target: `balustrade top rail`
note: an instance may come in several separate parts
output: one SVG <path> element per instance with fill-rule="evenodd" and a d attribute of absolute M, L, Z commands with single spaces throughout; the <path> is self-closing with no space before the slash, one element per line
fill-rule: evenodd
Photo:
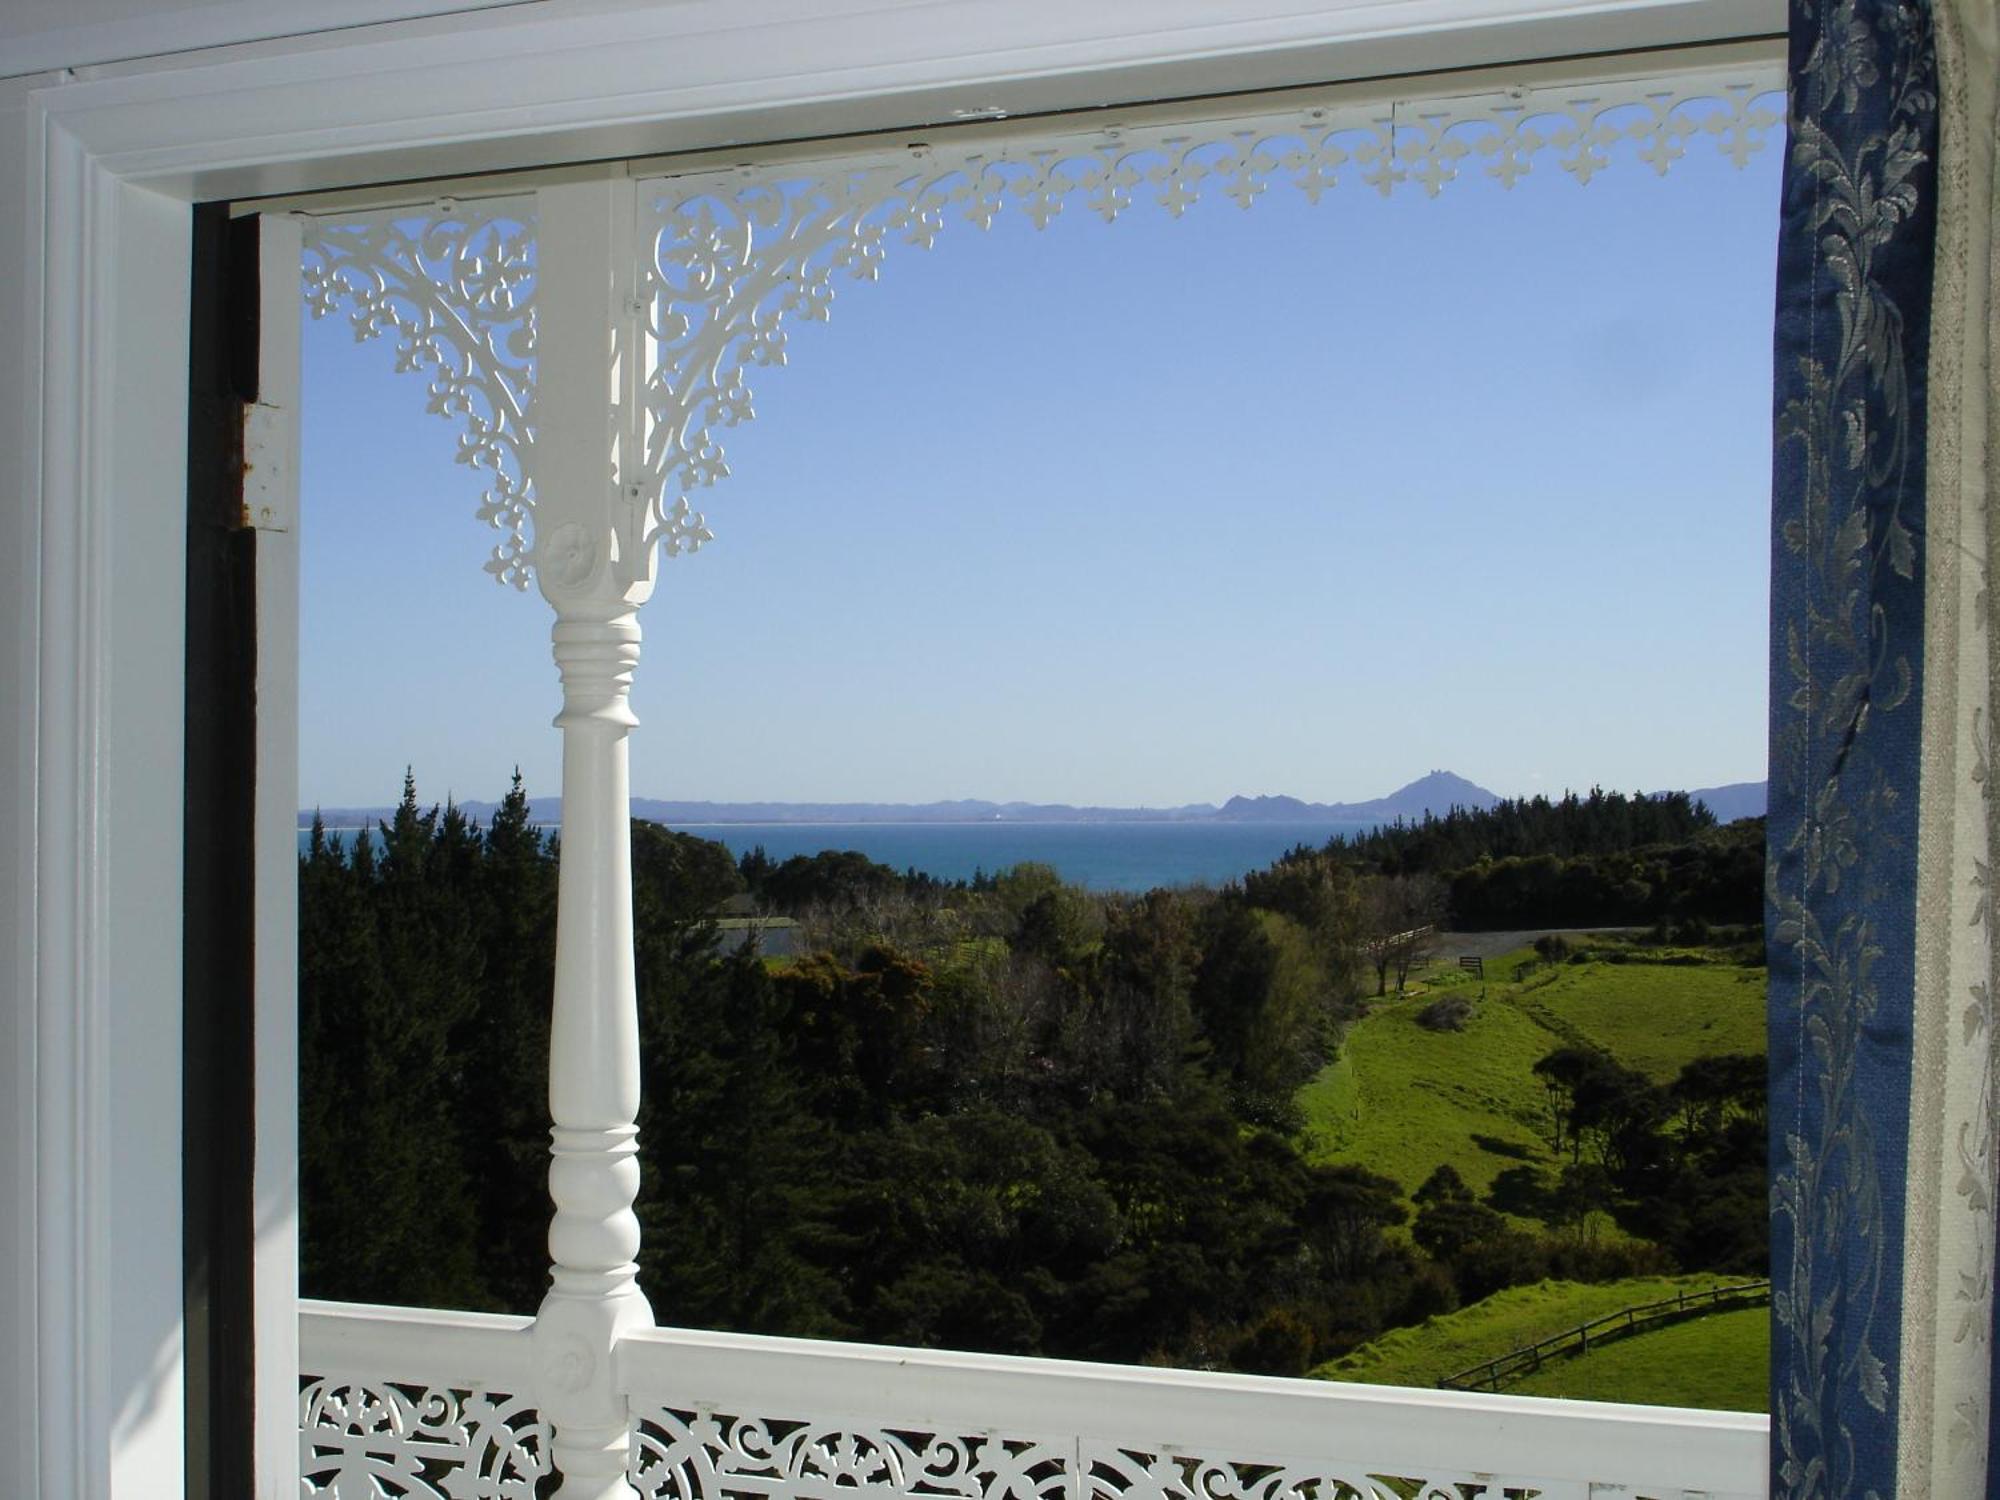
<path fill-rule="evenodd" d="M 1609 1490 L 1631 1496 L 1763 1497 L 1769 1421 L 1760 1414 L 1708 1412 L 1081 1363 L 654 1328 L 624 1335 L 614 1357 L 616 1385 L 633 1401 L 633 1482 L 645 1500 L 718 1500 L 747 1492 L 787 1500 L 851 1491 L 870 1500 L 1192 1500 L 1223 1492 L 1254 1500 L 1379 1500 L 1414 1482 L 1440 1495 L 1533 1489 L 1548 1500 L 1578 1500 Z M 532 1388 L 529 1319 L 306 1302 L 301 1319 L 302 1364 L 312 1378 L 306 1420 L 327 1435 L 301 1434 L 307 1461 L 333 1474 L 346 1440 L 331 1424 L 360 1404 L 325 1401 L 329 1382 L 380 1390 L 402 1384 L 414 1409 L 443 1395 L 458 1422 L 498 1411 L 510 1425 L 497 1442 L 471 1434 L 467 1455 L 502 1450 L 527 1474 L 539 1440 L 519 1396 Z M 381 1462 L 380 1421 L 367 1436 L 369 1463 Z"/>
<path fill-rule="evenodd" d="M 317 1375 L 382 1375 L 398 1381 L 467 1389 L 521 1390 L 533 1379 L 530 1334 L 534 1319 L 522 1316 L 300 1299 L 301 1368 Z"/>

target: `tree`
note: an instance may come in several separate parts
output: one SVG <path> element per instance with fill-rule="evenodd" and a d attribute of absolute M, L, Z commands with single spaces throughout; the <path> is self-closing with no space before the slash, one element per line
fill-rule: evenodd
<path fill-rule="evenodd" d="M 1671 1113 L 1667 1095 L 1642 1072 L 1624 1067 L 1599 1053 L 1600 1063 L 1587 1070 L 1574 1089 L 1571 1126 L 1572 1135 L 1578 1143 L 1590 1145 L 1599 1161 L 1626 1192 L 1641 1192 L 1643 1175 L 1661 1163 L 1665 1148 L 1658 1132 Z"/>
<path fill-rule="evenodd" d="M 924 964 L 884 945 L 863 952 L 851 966 L 825 953 L 800 960 L 772 978 L 785 1004 L 788 1028 L 811 1067 L 803 1078 L 808 1106 L 837 1129 L 865 1128 L 942 1103 L 938 1053 L 927 1044 L 934 991 L 932 971 Z"/>
<path fill-rule="evenodd" d="M 1435 1259 L 1446 1262 L 1455 1261 L 1467 1247 L 1492 1239 L 1506 1228 L 1506 1222 L 1500 1213 L 1469 1198 L 1435 1200 L 1420 1209 L 1412 1226 L 1412 1239 Z"/>
<path fill-rule="evenodd" d="M 467 1138 L 471 1185 L 480 1226 L 480 1268 L 497 1304 L 513 1312 L 532 1313 L 547 1286 L 548 1146 L 547 1067 L 554 964 L 556 865 L 540 832 L 529 823 L 527 795 L 518 769 L 486 832 L 470 880 L 482 967 L 476 1009 L 463 1018 L 452 1041 L 454 1053 L 477 1061 L 465 1069 L 461 1113 L 479 1125 Z"/>
<path fill-rule="evenodd" d="M 1573 1228 L 1586 1240 L 1593 1239 L 1594 1215 L 1610 1209 L 1613 1190 L 1609 1174 L 1600 1166 L 1590 1163 L 1573 1162 L 1565 1167 L 1549 1200 L 1550 1221 L 1560 1227 Z"/>
<path fill-rule="evenodd" d="M 1297 1215 L 1301 1236 L 1328 1276 L 1338 1281 L 1363 1276 L 1373 1269 L 1387 1250 L 1383 1230 L 1404 1222 L 1408 1215 L 1399 1200 L 1402 1191 L 1395 1181 L 1350 1164 L 1325 1164 L 1310 1168 L 1308 1191 Z"/>
<path fill-rule="evenodd" d="M 1392 973 L 1399 993 L 1406 988 L 1409 973 L 1435 951 L 1436 925 L 1443 920 L 1446 908 L 1444 883 L 1435 875 L 1425 871 L 1404 875 L 1380 875 L 1369 878 L 1363 889 L 1362 908 L 1366 934 L 1366 951 L 1377 976 L 1377 997 L 1385 994 Z"/>
<path fill-rule="evenodd" d="M 419 809 L 413 776 L 406 773 L 402 798 L 391 820 L 378 826 L 380 857 L 365 834 L 345 861 L 337 844 L 317 838 L 302 863 L 302 898 L 316 908 L 312 921 L 303 920 L 300 976 L 302 1285 L 311 1294 L 352 1300 L 488 1308 L 497 1304 L 477 1265 L 478 1224 L 459 1100 L 466 1082 L 466 1057 L 453 1045 L 478 1004 L 484 964 L 468 871 L 477 856 L 478 836 L 456 809 Z"/>
<path fill-rule="evenodd" d="M 633 820 L 631 832 L 636 925 L 664 926 L 680 933 L 708 938 L 707 925 L 723 902 L 745 890 L 743 877 L 725 845 L 643 820 Z"/>
<path fill-rule="evenodd" d="M 1237 1106 L 1249 1120 L 1289 1127 L 1296 1123 L 1295 1091 L 1324 1064 L 1333 1042 L 1334 999 L 1311 943 L 1294 921 L 1277 913 L 1256 911 L 1238 899 L 1218 901 L 1211 909 L 1204 934 L 1204 951 L 1192 991 L 1193 1010 L 1212 1049 L 1215 1065 L 1229 1079 Z"/>
<path fill-rule="evenodd" d="M 769 876 L 777 867 L 777 862 L 771 858 L 762 844 L 758 844 L 743 854 L 738 862 L 738 869 L 747 891 L 761 901 L 765 898 L 764 886 Z"/>
<path fill-rule="evenodd" d="M 1767 1105 L 1767 1062 L 1763 1056 L 1752 1054 L 1727 1054 L 1691 1059 L 1668 1089 L 1680 1122 L 1684 1141 L 1690 1145 L 1719 1134 L 1733 1117 L 1752 1121 L 1761 1132 Z"/>
<path fill-rule="evenodd" d="M 1251 906 L 1283 915 L 1295 922 L 1318 948 L 1332 981 L 1344 989 L 1356 964 L 1362 937 L 1364 914 L 1361 884 L 1350 865 L 1321 851 L 1297 850 L 1265 870 L 1248 873 L 1243 880 L 1243 896 Z"/>
<path fill-rule="evenodd" d="M 1096 909 L 1072 888 L 1058 884 L 1031 897 L 1020 910 L 1011 942 L 1017 950 L 1033 954 L 1056 968 L 1070 965 L 1082 957 L 1094 941 Z"/>
<path fill-rule="evenodd" d="M 1422 1207 L 1435 1203 L 1472 1201 L 1473 1195 L 1471 1190 L 1454 1167 L 1447 1163 L 1439 1166 L 1429 1175 L 1412 1196 L 1412 1202 Z"/>
<path fill-rule="evenodd" d="M 1089 1010 L 1081 1060 L 1090 1077 L 1116 1097 L 1132 1102 L 1166 1096 L 1175 1086 L 1179 1072 L 1187 1064 L 1196 1031 L 1191 996 L 1200 955 L 1196 945 L 1195 914 L 1186 896 L 1156 889 L 1135 900 L 1112 905 L 1088 977 Z"/>
<path fill-rule="evenodd" d="M 1580 1134 L 1574 1128 L 1575 1101 L 1578 1089 L 1591 1072 L 1607 1060 L 1594 1049 L 1573 1046 L 1557 1049 L 1538 1060 L 1531 1069 L 1545 1088 L 1545 1104 L 1551 1150 L 1560 1153 L 1568 1143 L 1574 1159 L 1581 1154 Z"/>
<path fill-rule="evenodd" d="M 761 892 L 774 912 L 801 917 L 816 907 L 847 910 L 895 891 L 900 887 L 900 878 L 892 868 L 880 864 L 855 851 L 824 850 L 811 856 L 794 855 L 772 869 L 761 870 Z M 753 862 L 749 873 L 758 872 L 758 866 Z"/>
<path fill-rule="evenodd" d="M 847 1190 L 834 1171 L 835 1141 L 807 1108 L 785 997 L 750 950 L 720 959 L 682 944 L 676 934 L 652 933 L 641 988 L 642 1101 L 639 1128 L 645 1165 L 637 1208 L 642 1226 L 640 1278 L 650 1297 L 686 1324 L 773 1333 L 840 1335 L 854 1331 L 846 1290 L 824 1263 L 846 1253 L 835 1222 L 846 1207 Z M 678 955 L 670 976 L 659 965 L 669 952 Z"/>

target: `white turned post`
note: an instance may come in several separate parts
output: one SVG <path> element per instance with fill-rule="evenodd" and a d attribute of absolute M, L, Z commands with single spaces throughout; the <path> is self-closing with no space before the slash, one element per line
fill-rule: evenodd
<path fill-rule="evenodd" d="M 549 1087 L 553 1144 L 549 1183 L 555 1210 L 549 1236 L 553 1282 L 535 1325 L 542 1414 L 554 1421 L 554 1456 L 564 1500 L 612 1500 L 633 1494 L 625 1478 L 629 1452 L 629 1404 L 611 1382 L 611 1357 L 625 1330 L 653 1325 L 651 1311 L 636 1282 L 639 1228 L 633 1207 L 639 1184 L 635 1120 L 639 1099 L 639 1049 L 633 949 L 627 737 L 634 722 L 627 699 L 641 636 L 633 607 L 563 608 L 554 629 L 554 654 L 563 680 L 563 809 Z"/>
<path fill-rule="evenodd" d="M 614 1381 L 614 1355 L 626 1332 L 653 1326 L 652 1312 L 637 1285 L 639 1040 L 634 964 L 628 764 L 629 690 L 641 647 L 637 610 L 650 591 L 650 549 L 614 469 L 614 411 L 630 410 L 613 383 L 630 384 L 633 361 L 616 357 L 633 339 L 631 184 L 607 181 L 562 185 L 538 192 L 535 569 L 542 592 L 556 610 L 552 649 L 562 679 L 563 794 L 549 1090 L 553 1126 L 550 1174 L 552 1283 L 534 1327 L 537 1406 L 553 1428 L 552 1455 L 563 1500 L 629 1500 L 630 1403 Z"/>

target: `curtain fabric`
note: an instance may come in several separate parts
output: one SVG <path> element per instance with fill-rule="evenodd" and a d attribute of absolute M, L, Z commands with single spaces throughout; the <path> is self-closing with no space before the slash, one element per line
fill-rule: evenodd
<path fill-rule="evenodd" d="M 2000 528 L 1988 526 L 1995 439 L 1993 283 L 1996 0 L 1794 0 L 1791 18 L 1791 127 L 1782 210 L 1776 343 L 1769 930 L 1773 1229 L 1772 1494 L 1780 1496 L 2000 1496 L 1994 1452 L 1995 952 L 1990 867 L 2000 801 L 1991 795 L 1990 752 L 2000 681 L 1988 577 Z"/>

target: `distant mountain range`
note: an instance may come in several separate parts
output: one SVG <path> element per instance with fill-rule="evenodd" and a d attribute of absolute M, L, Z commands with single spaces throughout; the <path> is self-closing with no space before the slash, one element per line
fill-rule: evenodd
<path fill-rule="evenodd" d="M 960 799 L 922 804 L 866 803 L 743 803 L 681 802 L 634 798 L 633 815 L 671 824 L 747 822 L 752 823 L 795 823 L 1150 822 L 1206 820 L 1217 816 L 1216 806 L 1206 803 L 1167 808 L 1125 808 Z"/>
<path fill-rule="evenodd" d="M 1737 783 L 1695 790 L 1689 793 L 1692 799 L 1706 804 L 1719 823 L 1728 823 L 1742 818 L 1764 816 L 1767 809 L 1767 783 L 1763 781 Z"/>
<path fill-rule="evenodd" d="M 1125 808 L 963 800 L 918 804 L 671 801 L 634 797 L 633 816 L 678 827 L 708 824 L 1014 823 L 1275 822 L 1366 824 L 1421 819 L 1427 812 L 1441 815 L 1454 807 L 1485 809 L 1501 800 L 1496 794 L 1449 771 L 1435 770 L 1385 797 L 1354 803 L 1312 803 L 1288 796 L 1234 796 L 1220 807 L 1203 802 L 1168 808 Z M 1708 805 L 1720 822 L 1760 815 L 1765 811 L 1766 783 L 1754 782 L 1700 789 L 1689 794 Z M 392 816 L 392 807 L 318 809 L 328 828 L 367 826 Z M 530 801 L 530 818 L 539 823 L 560 823 L 561 798 L 535 798 Z M 488 822 L 498 807 L 494 802 L 460 802 L 467 815 Z M 315 812 L 301 811 L 298 826 L 309 827 Z"/>
<path fill-rule="evenodd" d="M 1497 795 L 1449 771 L 1434 770 L 1383 798 L 1353 803 L 1309 803 L 1287 796 L 1232 797 L 1215 816 L 1222 821 L 1246 821 L 1394 822 L 1398 817 L 1408 820 L 1420 819 L 1428 812 L 1442 814 L 1455 807 L 1482 811 L 1501 800 Z"/>

